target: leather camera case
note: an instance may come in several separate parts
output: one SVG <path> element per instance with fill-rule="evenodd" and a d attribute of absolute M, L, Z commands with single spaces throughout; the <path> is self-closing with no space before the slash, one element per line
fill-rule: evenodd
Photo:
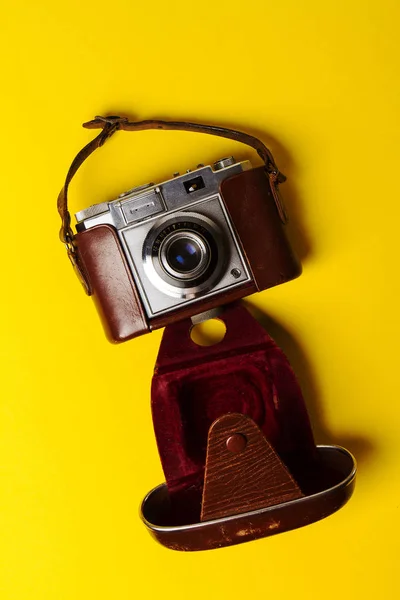
<path fill-rule="evenodd" d="M 220 192 L 252 274 L 252 280 L 240 286 L 203 299 L 190 306 L 184 304 L 166 314 L 148 319 L 146 314 L 115 230 L 110 225 L 99 225 L 79 233 L 75 237 L 78 261 L 87 279 L 108 338 L 116 343 L 128 340 L 177 321 L 231 302 L 248 295 L 286 282 L 300 275 L 301 267 L 286 236 L 285 226 L 282 218 L 283 208 L 277 205 L 265 167 L 260 167 L 226 178 L 221 185 Z"/>
<path fill-rule="evenodd" d="M 168 548 L 187 551 L 211 549 L 245 542 L 301 527 L 324 518 L 341 508 L 351 497 L 355 485 L 356 465 L 354 457 L 344 448 L 332 445 L 315 445 L 307 408 L 297 379 L 287 358 L 271 337 L 240 302 L 227 306 L 219 317 L 226 327 L 225 337 L 213 346 L 198 346 L 191 338 L 192 320 L 183 320 L 167 327 L 164 331 L 153 375 L 151 392 L 153 425 L 166 482 L 151 489 L 142 502 L 141 516 L 148 531 L 155 539 Z"/>

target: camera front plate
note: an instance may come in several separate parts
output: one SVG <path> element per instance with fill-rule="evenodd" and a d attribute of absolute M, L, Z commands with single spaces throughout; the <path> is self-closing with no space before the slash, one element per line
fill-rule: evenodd
<path fill-rule="evenodd" d="M 163 285 L 154 277 L 143 259 L 144 248 L 146 244 L 146 240 L 151 239 L 151 230 L 158 230 L 166 220 L 174 218 L 175 211 L 170 211 L 161 217 L 157 215 L 153 219 L 120 229 L 118 233 L 147 314 L 149 318 L 164 314 L 184 304 L 189 305 L 199 303 L 205 299 L 239 286 L 251 280 L 249 269 L 243 256 L 227 213 L 219 193 L 205 199 L 192 203 L 179 211 L 179 215 L 187 213 L 189 221 L 191 214 L 196 214 L 200 220 L 207 219 L 216 225 L 216 229 L 221 231 L 224 239 L 223 250 L 224 254 L 219 257 L 219 261 L 223 261 L 223 268 L 217 264 L 218 276 L 215 281 L 211 280 L 211 286 L 184 297 Z"/>

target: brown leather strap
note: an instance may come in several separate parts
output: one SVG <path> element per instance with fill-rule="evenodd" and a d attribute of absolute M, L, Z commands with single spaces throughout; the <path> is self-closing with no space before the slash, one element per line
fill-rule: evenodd
<path fill-rule="evenodd" d="M 74 234 L 71 227 L 71 217 L 68 208 L 68 188 L 73 177 L 84 161 L 91 155 L 94 150 L 103 145 L 105 141 L 115 133 L 119 128 L 119 117 L 110 117 L 108 121 L 104 121 L 104 126 L 99 135 L 90 142 L 77 154 L 70 167 L 63 187 L 58 197 L 57 206 L 62 222 L 62 226 L 60 232 L 60 238 L 67 246 L 67 248 L 71 247 L 73 243 Z"/>
<path fill-rule="evenodd" d="M 84 123 L 84 127 L 90 129 L 101 129 L 100 134 L 85 146 L 77 155 L 72 163 L 67 175 L 64 186 L 58 197 L 58 209 L 62 222 L 60 233 L 61 241 L 66 244 L 72 262 L 74 262 L 74 248 L 73 244 L 74 234 L 71 227 L 71 218 L 68 208 L 68 190 L 70 182 L 81 165 L 95 149 L 99 147 L 118 130 L 135 131 L 152 129 L 179 130 L 210 134 L 234 140 L 245 144 L 255 149 L 264 162 L 272 184 L 276 185 L 286 180 L 285 176 L 279 172 L 270 150 L 256 137 L 239 131 L 216 126 L 205 125 L 188 122 L 153 120 L 147 120 L 135 122 L 130 122 L 126 117 L 112 116 L 103 117 L 97 116 L 94 120 Z"/>

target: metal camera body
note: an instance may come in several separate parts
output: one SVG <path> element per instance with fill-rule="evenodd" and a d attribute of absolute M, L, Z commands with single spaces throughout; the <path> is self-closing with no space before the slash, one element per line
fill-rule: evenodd
<path fill-rule="evenodd" d="M 193 172 L 189 170 L 183 175 L 177 174 L 171 179 L 159 184 L 147 184 L 132 189 L 122 194 L 115 200 L 94 205 L 76 214 L 78 232 L 82 232 L 99 225 L 108 224 L 114 228 L 135 283 L 148 320 L 167 315 L 181 306 L 192 306 L 194 314 L 202 311 L 194 307 L 215 295 L 228 293 L 251 280 L 251 273 L 232 222 L 221 196 L 220 189 L 221 183 L 227 178 L 252 168 L 249 161 L 236 162 L 233 157 L 217 160 L 212 166 L 199 165 Z"/>

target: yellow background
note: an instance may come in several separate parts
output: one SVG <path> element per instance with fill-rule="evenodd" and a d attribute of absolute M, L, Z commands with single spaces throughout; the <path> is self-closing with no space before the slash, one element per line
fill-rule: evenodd
<path fill-rule="evenodd" d="M 399 597 L 400 411 L 399 360 L 399 170 L 398 1 L 294 0 L 225 2 L 43 1 L 2 1 L 1 43 L 1 277 L 0 600 L 56 600 L 152 598 L 211 598 L 391 599 Z M 59 242 L 55 200 L 72 157 L 93 135 L 79 126 L 83 121 L 104 113 L 126 113 L 135 118 L 164 117 L 226 124 L 262 134 L 289 180 L 282 189 L 291 217 L 292 237 L 304 263 L 302 278 L 251 298 L 251 303 L 274 320 L 270 330 L 287 353 L 301 381 L 319 441 L 343 443 L 358 456 L 359 474 L 355 496 L 343 510 L 322 522 L 280 536 L 213 552 L 186 554 L 166 550 L 151 539 L 138 518 L 138 506 L 144 494 L 163 479 L 153 435 L 149 401 L 149 387 L 161 331 L 117 347 L 107 343 L 91 301 L 84 295 Z M 253 154 L 235 143 L 182 132 L 119 133 L 85 165 L 70 190 L 73 211 L 113 197 L 125 189 L 228 154 L 252 158 Z"/>

